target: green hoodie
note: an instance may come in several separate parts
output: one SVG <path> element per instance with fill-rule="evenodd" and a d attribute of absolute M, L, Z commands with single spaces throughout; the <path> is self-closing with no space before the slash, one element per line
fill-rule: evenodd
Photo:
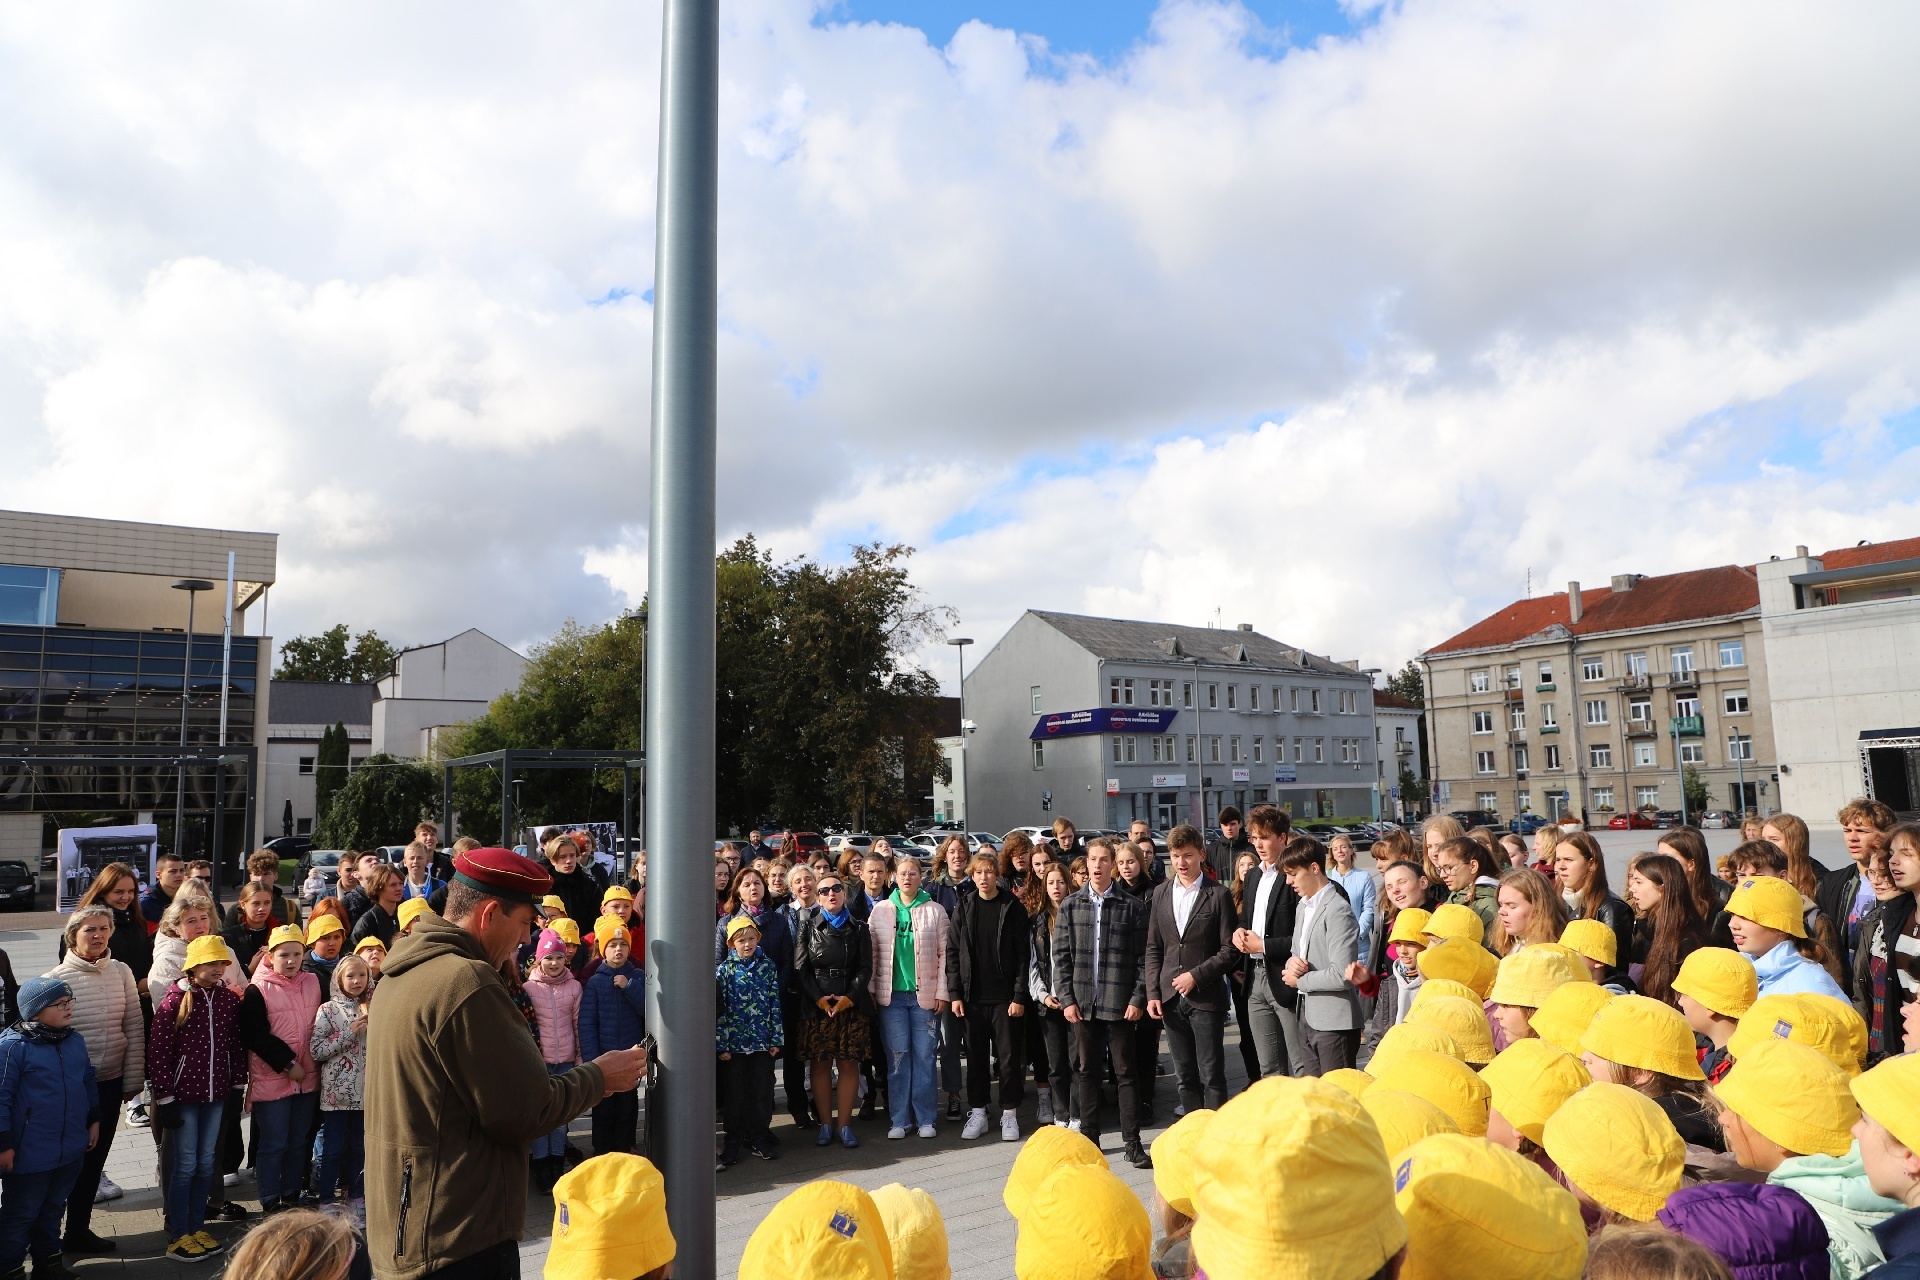
<path fill-rule="evenodd" d="M 1885 1261 L 1871 1228 L 1905 1208 L 1901 1203 L 1880 1197 L 1869 1188 L 1858 1141 L 1854 1141 L 1846 1155 L 1838 1158 L 1821 1155 L 1798 1156 L 1787 1159 L 1767 1179 L 1798 1193 L 1809 1202 L 1828 1229 L 1833 1280 L 1856 1280 Z"/>
<path fill-rule="evenodd" d="M 893 964 L 893 991 L 917 991 L 917 964 L 910 914 L 911 910 L 931 900 L 926 891 L 921 888 L 912 902 L 903 902 L 898 888 L 887 896 L 895 911 L 894 953 Z"/>

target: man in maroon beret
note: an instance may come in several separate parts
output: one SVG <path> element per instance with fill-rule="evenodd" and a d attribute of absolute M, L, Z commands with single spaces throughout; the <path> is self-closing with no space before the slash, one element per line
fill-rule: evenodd
<path fill-rule="evenodd" d="M 606 1053 L 559 1076 L 551 1076 L 501 973 L 525 942 L 552 879 L 540 865 L 507 849 L 481 848 L 457 856 L 442 916 L 424 912 L 388 955 L 370 1014 L 366 1094 L 368 1247 L 379 1280 L 426 1280 L 438 1276 L 475 1280 L 519 1276 L 518 1244 L 524 1227 L 530 1141 L 586 1112 L 605 1097 L 636 1087 L 647 1061 L 641 1046 Z"/>

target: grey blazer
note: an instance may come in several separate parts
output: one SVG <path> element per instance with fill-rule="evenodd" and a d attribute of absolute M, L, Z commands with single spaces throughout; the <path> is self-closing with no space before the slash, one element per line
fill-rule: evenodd
<path fill-rule="evenodd" d="M 1305 929 L 1296 927 L 1292 941 L 1292 955 L 1306 960 L 1311 968 L 1298 982 L 1300 1020 L 1309 1028 L 1324 1031 L 1347 1031 L 1363 1026 L 1358 992 L 1344 976 L 1349 965 L 1358 959 L 1358 925 L 1348 903 L 1339 893 L 1325 890 Z"/>

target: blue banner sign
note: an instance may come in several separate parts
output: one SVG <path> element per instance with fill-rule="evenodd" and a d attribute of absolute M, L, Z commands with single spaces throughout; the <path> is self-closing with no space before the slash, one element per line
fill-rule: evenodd
<path fill-rule="evenodd" d="M 1170 728 L 1178 712 L 1172 708 L 1156 709 L 1109 707 L 1045 715 L 1039 719 L 1030 735 L 1031 740 L 1116 732 L 1162 733 Z"/>

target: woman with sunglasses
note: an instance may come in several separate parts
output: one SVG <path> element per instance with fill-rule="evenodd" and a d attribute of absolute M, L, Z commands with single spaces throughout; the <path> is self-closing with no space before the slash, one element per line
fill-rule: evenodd
<path fill-rule="evenodd" d="M 815 888 L 817 907 L 800 924 L 794 955 L 794 977 L 804 1000 L 797 1049 L 798 1056 L 811 1064 L 812 1091 L 820 1122 L 816 1145 L 828 1146 L 837 1135 L 844 1148 L 860 1146 L 851 1125 L 862 1060 L 872 1043 L 873 1007 L 869 987 L 872 959 L 868 927 L 848 910 L 846 882 L 836 871 L 821 874 Z"/>

